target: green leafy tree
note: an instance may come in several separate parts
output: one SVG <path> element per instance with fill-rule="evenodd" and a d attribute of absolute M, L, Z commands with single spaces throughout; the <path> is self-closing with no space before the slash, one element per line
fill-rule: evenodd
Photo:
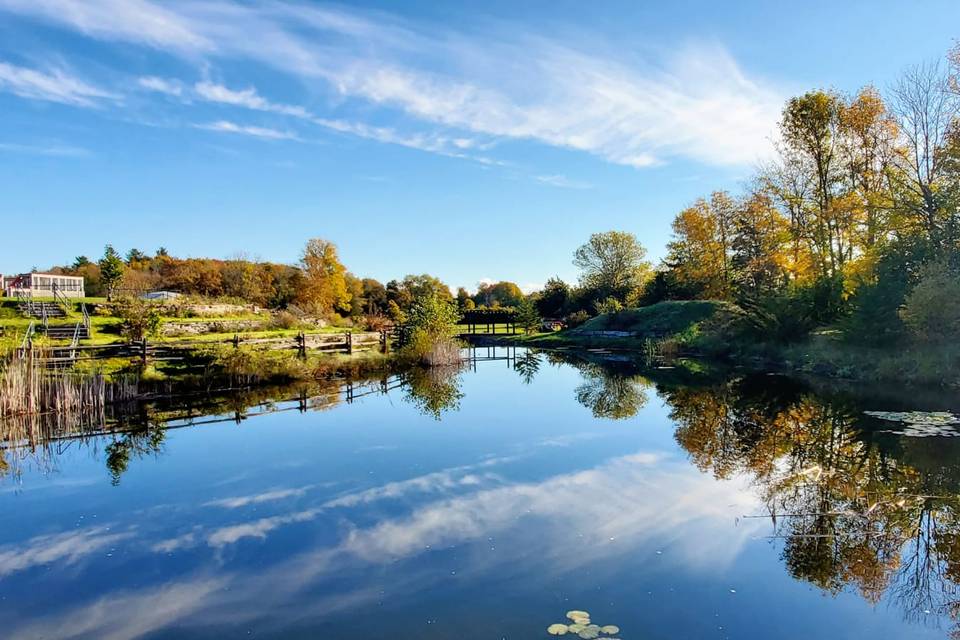
<path fill-rule="evenodd" d="M 960 333 L 960 272 L 945 261 L 937 261 L 926 266 L 920 281 L 907 296 L 902 312 L 903 319 L 912 332 L 921 339 L 932 342 L 938 342 L 955 339 Z"/>
<path fill-rule="evenodd" d="M 519 303 L 516 307 L 516 323 L 528 334 L 536 332 L 540 327 L 542 323 L 542 319 L 533 301 L 528 297 L 522 297 Z"/>
<path fill-rule="evenodd" d="M 574 265 L 581 269 L 581 285 L 595 293 L 594 299 L 602 299 L 612 295 L 623 301 L 629 292 L 642 286 L 652 273 L 652 267 L 646 259 L 646 250 L 632 233 L 618 231 L 611 231 L 591 235 L 590 240 L 575 251 Z"/>
<path fill-rule="evenodd" d="M 481 284 L 478 288 L 478 294 L 473 298 L 476 304 L 491 307 L 515 307 L 519 305 L 524 296 L 523 292 L 517 284 L 507 281 L 503 281 L 491 284 Z"/>
<path fill-rule="evenodd" d="M 467 301 L 473 302 L 469 293 L 464 287 L 458 287 L 456 297 L 458 308 L 462 311 L 467 310 Z"/>
<path fill-rule="evenodd" d="M 122 281 L 124 275 L 125 265 L 122 259 L 113 246 L 108 244 L 105 248 L 104 254 L 98 263 L 100 268 L 100 281 L 101 285 L 106 291 L 108 301 L 112 301 L 113 295 L 116 289 Z"/>
<path fill-rule="evenodd" d="M 436 293 L 432 293 L 416 300 L 407 315 L 407 326 L 410 338 L 406 350 L 409 358 L 430 366 L 454 364 L 460 361 L 460 345 L 455 338 L 458 330 L 457 325 L 461 317 L 455 302 Z"/>
<path fill-rule="evenodd" d="M 558 277 L 553 277 L 548 280 L 544 286 L 543 290 L 538 294 L 536 301 L 537 308 L 542 316 L 556 318 L 561 317 L 564 313 L 570 300 L 571 293 L 569 286 Z"/>

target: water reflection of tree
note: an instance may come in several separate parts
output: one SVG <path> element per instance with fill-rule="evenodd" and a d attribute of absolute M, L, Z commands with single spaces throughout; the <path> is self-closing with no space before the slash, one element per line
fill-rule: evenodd
<path fill-rule="evenodd" d="M 524 354 L 516 358 L 514 362 L 514 369 L 519 375 L 524 384 L 531 384 L 539 370 L 542 363 L 541 357 L 538 353 L 528 349 Z"/>
<path fill-rule="evenodd" d="M 162 450 L 162 446 L 165 440 L 165 431 L 161 426 L 148 425 L 136 431 L 128 432 L 122 434 L 105 447 L 106 459 L 106 466 L 110 474 L 112 485 L 118 485 L 122 476 L 128 468 L 131 459 L 139 459 L 149 455 L 158 455 Z"/>
<path fill-rule="evenodd" d="M 463 396 L 460 386 L 461 382 L 460 376 L 461 366 L 444 366 L 443 367 L 415 368 L 404 377 L 406 394 L 406 399 L 417 407 L 420 412 L 439 420 L 444 412 L 459 409 L 459 403 Z"/>
<path fill-rule="evenodd" d="M 647 399 L 647 390 L 651 385 L 646 379 L 640 376 L 622 374 L 595 363 L 580 363 L 579 368 L 584 381 L 576 388 L 575 393 L 578 402 L 591 410 L 595 417 L 618 420 L 633 417 L 645 406 Z"/>
<path fill-rule="evenodd" d="M 957 466 L 923 465 L 925 457 L 914 438 L 885 443 L 864 430 L 862 412 L 850 403 L 785 389 L 770 381 L 758 387 L 748 379 L 704 388 L 679 388 L 662 391 L 677 425 L 675 437 L 699 468 L 723 479 L 740 473 L 752 478 L 774 524 L 773 535 L 784 540 L 783 559 L 790 574 L 834 594 L 850 586 L 873 604 L 886 597 L 898 605 L 910 621 L 928 621 L 932 612 L 960 618 L 960 497 L 957 492 Z M 951 442 L 945 446 L 952 447 L 955 461 L 958 447 Z"/>

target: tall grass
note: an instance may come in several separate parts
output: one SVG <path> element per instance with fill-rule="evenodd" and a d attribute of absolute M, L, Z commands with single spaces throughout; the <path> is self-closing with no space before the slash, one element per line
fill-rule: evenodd
<path fill-rule="evenodd" d="M 54 372 L 46 370 L 40 357 L 33 351 L 22 358 L 8 357 L 0 365 L 0 417 L 32 415 L 49 413 L 58 414 L 77 414 L 87 412 L 101 413 L 106 405 L 135 398 L 139 391 L 136 376 L 121 376 L 108 382 L 101 373 L 72 373 Z"/>

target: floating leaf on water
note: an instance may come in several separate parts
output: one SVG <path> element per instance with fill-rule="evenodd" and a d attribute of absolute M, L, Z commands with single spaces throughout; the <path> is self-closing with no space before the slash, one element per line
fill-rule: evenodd
<path fill-rule="evenodd" d="M 587 625 L 575 623 L 568 626 L 569 633 L 579 633 L 585 629 Z"/>
<path fill-rule="evenodd" d="M 566 618 L 573 620 L 577 618 L 585 618 L 589 619 L 590 615 L 588 612 L 577 610 L 571 610 L 566 613 Z"/>
<path fill-rule="evenodd" d="M 558 623 L 550 625 L 547 629 L 547 632 L 551 635 L 563 635 L 567 634 L 569 629 L 567 625 Z"/>
<path fill-rule="evenodd" d="M 920 411 L 900 412 L 866 411 L 863 414 L 888 421 L 901 422 L 916 425 L 928 425 L 932 426 L 939 425 L 955 425 L 960 424 L 960 418 L 949 412 L 924 412 Z"/>
<path fill-rule="evenodd" d="M 600 631 L 605 634 L 608 635 L 619 633 L 620 629 L 615 625 L 606 625 L 601 627 Z"/>
<path fill-rule="evenodd" d="M 577 634 L 579 637 L 585 640 L 592 640 L 599 637 L 599 628 L 596 628 L 592 625 L 585 628 Z"/>

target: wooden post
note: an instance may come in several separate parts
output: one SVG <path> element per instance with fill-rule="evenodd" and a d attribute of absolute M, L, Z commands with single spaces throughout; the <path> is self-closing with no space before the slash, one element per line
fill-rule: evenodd
<path fill-rule="evenodd" d="M 345 336 L 346 354 L 352 354 L 353 350 L 353 341 L 351 332 L 345 332 Z"/>
<path fill-rule="evenodd" d="M 235 349 L 239 348 L 239 342 L 240 342 L 238 334 L 235 334 L 232 340 L 233 346 Z"/>
<path fill-rule="evenodd" d="M 144 367 L 147 365 L 147 352 L 148 342 L 146 337 L 144 337 L 141 342 L 141 362 Z"/>
<path fill-rule="evenodd" d="M 306 356 L 306 346 L 305 335 L 303 331 L 301 331 L 297 334 L 296 339 L 297 347 L 299 356 L 305 358 Z"/>

